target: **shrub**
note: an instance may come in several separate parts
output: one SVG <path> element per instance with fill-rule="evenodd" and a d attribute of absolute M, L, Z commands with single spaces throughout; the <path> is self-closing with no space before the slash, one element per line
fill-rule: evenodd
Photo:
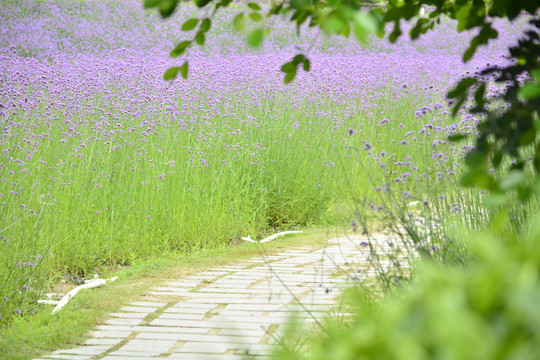
<path fill-rule="evenodd" d="M 448 267 L 432 261 L 424 261 L 420 266 L 416 282 L 405 288 L 374 303 L 357 291 L 352 290 L 347 297 L 351 301 L 353 317 L 344 325 L 331 325 L 324 335 L 311 336 L 308 340 L 310 352 L 303 354 L 306 359 L 328 359 L 337 360 L 362 359 L 540 359 L 540 215 L 524 231 L 502 239 L 496 231 L 479 233 L 473 244 L 476 261 L 464 267 Z M 299 358 L 298 354 L 280 351 L 277 358 Z"/>

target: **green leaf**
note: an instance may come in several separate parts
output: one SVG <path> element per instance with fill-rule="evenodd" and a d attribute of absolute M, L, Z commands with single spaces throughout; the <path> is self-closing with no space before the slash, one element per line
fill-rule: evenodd
<path fill-rule="evenodd" d="M 476 90 L 474 95 L 475 101 L 478 107 L 483 108 L 484 104 L 484 97 L 486 88 L 486 84 L 485 83 L 481 83 L 481 84 Z"/>
<path fill-rule="evenodd" d="M 393 8 L 389 10 L 384 14 L 383 22 L 389 22 L 399 20 L 403 17 L 403 13 L 401 9 L 397 8 Z"/>
<path fill-rule="evenodd" d="M 465 52 L 463 56 L 463 61 L 466 62 L 470 60 L 476 51 L 477 47 L 477 46 L 471 43 L 469 47 Z"/>
<path fill-rule="evenodd" d="M 170 16 L 174 11 L 177 5 L 177 0 L 161 0 L 160 2 L 159 9 L 160 15 L 164 18 L 166 18 Z"/>
<path fill-rule="evenodd" d="M 210 28 L 212 23 L 210 18 L 205 18 L 202 22 L 200 26 L 200 31 L 205 32 L 207 32 Z"/>
<path fill-rule="evenodd" d="M 246 5 L 251 9 L 256 11 L 260 11 L 261 9 L 259 5 L 253 2 L 251 2 Z"/>
<path fill-rule="evenodd" d="M 304 71 L 309 72 L 310 70 L 310 60 L 306 58 L 305 59 L 303 63 L 303 67 Z"/>
<path fill-rule="evenodd" d="M 503 155 L 499 152 L 498 152 L 493 155 L 493 157 L 492 162 L 494 167 L 497 168 L 499 167 L 502 161 L 503 157 Z"/>
<path fill-rule="evenodd" d="M 176 78 L 178 72 L 180 71 L 181 67 L 171 67 L 165 72 L 163 76 L 164 80 L 168 80 L 166 81 L 172 80 Z"/>
<path fill-rule="evenodd" d="M 467 138 L 467 135 L 463 134 L 454 134 L 449 136 L 448 137 L 448 141 L 453 142 L 458 142 L 462 140 Z"/>
<path fill-rule="evenodd" d="M 192 43 L 190 40 L 186 40 L 181 42 L 171 51 L 170 56 L 173 58 L 175 58 L 182 55 L 185 51 L 191 44 Z"/>
<path fill-rule="evenodd" d="M 471 152 L 465 157 L 465 162 L 467 166 L 473 169 L 477 169 L 483 166 L 487 160 L 487 156 L 486 152 L 478 150 L 475 150 Z"/>
<path fill-rule="evenodd" d="M 195 41 L 200 45 L 204 45 L 206 39 L 205 34 L 206 33 L 202 31 L 198 31 L 195 37 Z"/>
<path fill-rule="evenodd" d="M 452 116 L 455 117 L 464 103 L 466 99 L 466 96 L 460 95 L 460 97 L 458 100 L 454 105 L 452 109 Z"/>
<path fill-rule="evenodd" d="M 195 2 L 196 6 L 201 8 L 205 6 L 213 0 L 195 0 Z"/>
<path fill-rule="evenodd" d="M 268 13 L 268 15 L 276 15 L 280 13 L 281 13 L 282 9 L 283 9 L 284 3 L 280 3 L 278 4 L 274 3 L 271 7 Z"/>
<path fill-rule="evenodd" d="M 500 181 L 500 188 L 503 190 L 508 190 L 513 189 L 521 185 L 525 182 L 526 178 L 526 177 L 523 171 L 521 170 L 513 169 L 515 170 L 510 170 L 506 176 Z"/>
<path fill-rule="evenodd" d="M 254 22 L 258 22 L 262 21 L 263 17 L 261 14 L 257 13 L 250 13 L 249 16 L 249 18 L 253 20 Z"/>
<path fill-rule="evenodd" d="M 293 58 L 292 62 L 295 66 L 295 67 L 304 61 L 305 57 L 303 54 L 298 54 Z"/>
<path fill-rule="evenodd" d="M 449 92 L 447 96 L 451 99 L 454 98 L 463 93 L 469 88 L 475 84 L 476 84 L 477 80 L 473 78 L 469 77 L 468 77 L 461 80 L 454 89 Z"/>
<path fill-rule="evenodd" d="M 401 28 L 400 30 L 400 25 L 399 21 L 396 21 L 394 25 L 394 29 L 393 30 L 389 36 L 389 41 L 393 43 L 399 38 L 402 33 Z"/>
<path fill-rule="evenodd" d="M 342 18 L 336 13 L 337 14 L 330 14 L 327 19 L 325 25 L 325 29 L 330 33 L 341 34 L 345 28 L 346 24 Z"/>
<path fill-rule="evenodd" d="M 296 72 L 297 67 L 296 66 L 296 65 L 291 62 L 287 62 L 289 63 L 285 63 L 281 68 L 281 71 L 287 73 Z"/>
<path fill-rule="evenodd" d="M 187 79 L 189 67 L 189 65 L 187 61 L 180 67 L 180 72 L 182 77 L 185 79 Z"/>
<path fill-rule="evenodd" d="M 353 14 L 352 23 L 352 29 L 357 39 L 363 42 L 367 42 L 367 37 L 371 34 L 377 33 L 380 28 L 380 23 L 377 17 L 369 13 L 365 13 L 361 11 L 357 11 Z"/>
<path fill-rule="evenodd" d="M 532 187 L 528 186 L 524 187 L 520 187 L 518 190 L 518 200 L 523 203 L 529 199 L 532 194 L 534 189 Z"/>
<path fill-rule="evenodd" d="M 238 31 L 243 30 L 244 26 L 244 17 L 245 17 L 243 13 L 240 13 L 236 15 L 233 20 L 233 25 L 235 29 L 236 30 Z"/>
<path fill-rule="evenodd" d="M 519 141 L 519 146 L 526 146 L 534 142 L 537 137 L 537 133 L 536 129 L 533 127 L 526 130 L 522 133 L 520 138 Z"/>
<path fill-rule="evenodd" d="M 220 7 L 225 7 L 229 6 L 232 1 L 233 0 L 221 0 L 221 1 L 217 3 L 214 9 L 213 14 L 215 14 Z"/>
<path fill-rule="evenodd" d="M 190 31 L 194 29 L 197 25 L 199 23 L 199 19 L 195 18 L 191 18 L 193 19 L 187 19 L 189 20 L 185 21 L 182 27 L 182 31 Z"/>
<path fill-rule="evenodd" d="M 470 14 L 472 7 L 471 3 L 460 7 L 456 14 L 456 18 L 458 21 L 458 29 L 457 27 L 458 32 L 461 32 L 468 28 L 468 21 L 470 17 Z"/>
<path fill-rule="evenodd" d="M 294 72 L 290 72 L 285 75 L 284 82 L 287 84 L 293 81 L 295 77 L 296 73 L 296 67 Z"/>
<path fill-rule="evenodd" d="M 257 28 L 248 35 L 247 41 L 249 45 L 255 48 L 259 46 L 262 42 L 264 34 L 264 33 L 263 29 L 259 28 Z"/>
<path fill-rule="evenodd" d="M 492 208 L 496 208 L 502 206 L 503 206 L 507 203 L 508 199 L 508 195 L 503 193 L 494 193 L 487 197 L 484 201 L 484 205 L 487 207 Z"/>
<path fill-rule="evenodd" d="M 160 4 L 161 0 L 144 0 L 143 4 L 144 8 L 150 8 L 158 6 Z"/>
<path fill-rule="evenodd" d="M 538 84 L 526 83 L 523 87 L 519 89 L 519 95 L 523 97 L 524 99 L 528 100 L 540 97 L 540 85 Z"/>
<path fill-rule="evenodd" d="M 496 190 L 496 184 L 493 178 L 488 175 L 486 171 L 469 171 L 462 177 L 461 181 L 462 185 L 467 186 L 476 186 L 481 189 L 492 190 Z"/>

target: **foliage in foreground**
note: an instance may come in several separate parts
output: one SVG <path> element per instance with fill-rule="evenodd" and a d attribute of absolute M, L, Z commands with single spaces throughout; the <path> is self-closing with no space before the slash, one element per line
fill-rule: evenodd
<path fill-rule="evenodd" d="M 417 282 L 375 303 L 353 290 L 348 298 L 353 309 L 353 317 L 347 325 L 335 325 L 328 328 L 326 335 L 315 336 L 308 340 L 310 351 L 302 356 L 294 352 L 280 351 L 275 359 L 293 358 L 346 360 L 361 359 L 538 359 L 540 355 L 540 314 L 538 310 L 540 297 L 540 217 L 536 216 L 522 232 L 504 239 L 499 235 L 504 221 L 494 222 L 500 229 L 481 233 L 474 239 L 474 249 L 477 259 L 466 267 L 454 268 L 427 261 L 420 266 Z"/>

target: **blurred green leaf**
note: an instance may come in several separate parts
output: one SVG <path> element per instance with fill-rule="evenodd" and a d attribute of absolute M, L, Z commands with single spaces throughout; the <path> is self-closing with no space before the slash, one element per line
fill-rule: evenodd
<path fill-rule="evenodd" d="M 170 56 L 174 58 L 175 58 L 183 54 L 187 48 L 188 47 L 191 45 L 191 41 L 190 40 L 186 40 L 181 42 L 171 51 Z"/>
<path fill-rule="evenodd" d="M 476 45 L 471 43 L 471 44 L 464 53 L 463 57 L 463 61 L 466 62 L 470 60 L 476 51 L 477 47 Z"/>
<path fill-rule="evenodd" d="M 393 31 L 391 33 L 389 36 L 389 41 L 393 43 L 394 42 L 400 37 L 402 33 L 399 20 L 395 22 Z"/>
<path fill-rule="evenodd" d="M 185 79 L 187 79 L 189 69 L 189 65 L 187 61 L 180 67 L 180 72 L 182 77 Z"/>
<path fill-rule="evenodd" d="M 182 55 L 185 51 L 191 44 L 192 43 L 190 40 L 186 40 L 181 42 L 171 51 L 170 56 L 174 58 L 175 58 Z"/>
<path fill-rule="evenodd" d="M 242 13 L 240 13 L 236 15 L 233 20 L 233 25 L 235 29 L 236 30 L 238 31 L 243 30 L 244 26 L 244 14 Z"/>
<path fill-rule="evenodd" d="M 532 143 L 536 140 L 537 136 L 537 132 L 535 128 L 533 126 L 532 128 L 525 130 L 521 135 L 519 139 L 519 146 L 526 146 Z"/>
<path fill-rule="evenodd" d="M 508 201 L 508 195 L 504 193 L 493 193 L 486 197 L 484 201 L 484 205 L 490 208 L 497 208 L 506 205 Z"/>
<path fill-rule="evenodd" d="M 205 32 L 207 32 L 210 28 L 212 23 L 210 18 L 205 18 L 202 22 L 200 26 L 200 31 Z"/>
<path fill-rule="evenodd" d="M 201 31 L 198 31 L 195 37 L 195 41 L 200 45 L 204 45 L 205 41 L 206 41 L 205 32 Z"/>
<path fill-rule="evenodd" d="M 310 60 L 306 58 L 303 63 L 303 67 L 304 71 L 309 72 L 310 70 Z"/>
<path fill-rule="evenodd" d="M 263 18 L 261 14 L 257 13 L 250 13 L 249 16 L 249 18 L 253 20 L 254 22 L 258 22 L 262 21 Z"/>
<path fill-rule="evenodd" d="M 195 2 L 196 6 L 201 8 L 206 6 L 206 5 L 212 1 L 213 0 L 195 0 Z"/>
<path fill-rule="evenodd" d="M 460 81 L 454 89 L 449 92 L 447 96 L 451 99 L 454 98 L 463 93 L 475 84 L 476 84 L 477 80 L 474 78 L 468 77 L 461 80 Z"/>
<path fill-rule="evenodd" d="M 292 62 L 288 62 L 283 65 L 282 64 L 281 71 L 287 73 L 294 72 L 296 71 L 296 67 Z"/>
<path fill-rule="evenodd" d="M 177 0 L 161 0 L 159 4 L 159 9 L 160 15 L 164 18 L 170 17 L 176 8 L 177 4 Z"/>
<path fill-rule="evenodd" d="M 528 100 L 540 97 L 540 85 L 538 84 L 526 83 L 519 91 L 519 95 L 523 97 L 524 99 Z"/>
<path fill-rule="evenodd" d="M 516 169 L 514 170 L 510 170 L 500 182 L 500 188 L 503 190 L 510 190 L 515 188 L 525 183 L 526 178 L 525 174 L 522 170 L 518 170 Z"/>
<path fill-rule="evenodd" d="M 262 28 L 258 28 L 254 30 L 248 35 L 247 41 L 249 45 L 255 48 L 259 47 L 262 42 L 264 36 L 264 32 Z"/>
<path fill-rule="evenodd" d="M 448 136 L 448 141 L 453 142 L 458 142 L 467 138 L 467 135 L 463 134 L 455 134 Z"/>
<path fill-rule="evenodd" d="M 471 152 L 465 157 L 465 162 L 470 168 L 477 169 L 481 167 L 486 164 L 487 158 L 487 154 L 483 151 L 477 150 L 475 150 Z"/>
<path fill-rule="evenodd" d="M 296 75 L 296 71 L 292 72 L 290 72 L 285 75 L 284 82 L 287 84 L 293 81 Z"/>
<path fill-rule="evenodd" d="M 302 54 L 298 54 L 293 58 L 292 63 L 296 66 L 303 62 L 305 58 L 306 57 Z"/>
<path fill-rule="evenodd" d="M 246 5 L 251 9 L 256 11 L 260 11 L 261 10 L 260 6 L 257 3 L 251 2 Z"/>
<path fill-rule="evenodd" d="M 160 4 L 161 0 L 144 0 L 143 5 L 146 8 L 150 8 L 158 6 Z"/>
<path fill-rule="evenodd" d="M 336 13 L 335 13 L 328 15 L 328 16 L 325 23 L 325 29 L 326 29 L 328 33 L 332 33 L 339 34 L 345 29 L 346 24 L 344 20 Z"/>
<path fill-rule="evenodd" d="M 187 19 L 189 20 L 185 21 L 181 29 L 183 30 L 181 31 L 190 31 L 194 29 L 197 25 L 199 23 L 199 19 L 195 18 L 191 18 L 193 19 Z"/>
<path fill-rule="evenodd" d="M 176 78 L 178 72 L 180 71 L 181 67 L 171 67 L 165 72 L 163 76 L 164 80 L 168 80 L 166 81 L 172 80 Z"/>
<path fill-rule="evenodd" d="M 468 21 L 470 17 L 470 13 L 472 8 L 472 4 L 466 4 L 462 6 L 461 6 L 457 12 L 456 15 L 456 20 L 458 20 L 458 26 L 457 28 L 458 32 L 461 32 L 468 28 Z"/>
<path fill-rule="evenodd" d="M 355 35 L 358 40 L 365 42 L 370 34 L 376 33 L 379 28 L 379 24 L 376 18 L 371 14 L 360 11 L 356 11 L 353 15 L 353 26 L 352 28 Z"/>

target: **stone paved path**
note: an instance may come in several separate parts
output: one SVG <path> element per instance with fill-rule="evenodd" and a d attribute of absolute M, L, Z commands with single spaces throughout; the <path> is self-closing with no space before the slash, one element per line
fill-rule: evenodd
<path fill-rule="evenodd" d="M 352 276 L 370 276 L 365 263 L 370 248 L 358 246 L 365 238 L 357 236 L 333 239 L 325 249 L 316 250 L 298 248 L 263 258 L 253 258 L 240 264 L 207 271 L 197 275 L 170 281 L 146 294 L 143 301 L 135 301 L 111 314 L 111 318 L 94 330 L 87 341 L 80 347 L 56 351 L 40 359 L 97 360 L 140 360 L 160 358 L 193 360 L 197 359 L 224 360 L 243 359 L 245 354 L 250 354 L 256 359 L 267 359 L 273 339 L 282 332 L 289 317 L 294 315 L 307 322 L 314 321 L 305 309 L 309 309 L 316 318 L 335 305 L 336 297 Z M 386 248 L 388 237 L 380 236 L 370 240 L 381 249 Z M 338 264 L 342 271 L 336 272 Z"/>

